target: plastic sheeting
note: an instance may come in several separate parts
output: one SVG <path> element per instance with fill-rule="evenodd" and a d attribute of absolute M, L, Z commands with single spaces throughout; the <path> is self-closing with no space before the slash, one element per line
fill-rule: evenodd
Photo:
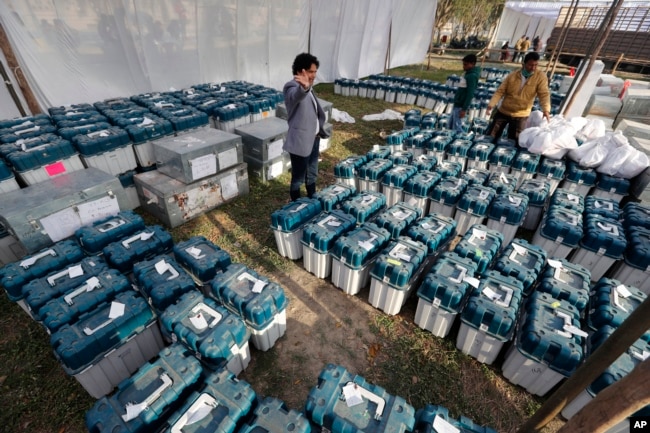
<path fill-rule="evenodd" d="M 388 52 L 389 67 L 421 62 L 426 55 L 436 8 L 436 0 L 98 0 L 0 0 L 0 17 L 20 64 L 41 107 L 96 101 L 148 92 L 182 88 L 200 83 L 243 80 L 279 89 L 291 76 L 291 64 L 296 54 L 309 50 L 320 59 L 317 82 L 331 82 L 338 78 L 358 78 L 384 71 Z M 3 98 L 2 104 L 12 104 Z"/>

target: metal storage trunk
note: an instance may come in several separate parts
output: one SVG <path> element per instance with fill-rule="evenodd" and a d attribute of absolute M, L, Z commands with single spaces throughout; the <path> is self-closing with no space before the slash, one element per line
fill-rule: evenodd
<path fill-rule="evenodd" d="M 420 209 L 403 202 L 400 202 L 379 213 L 373 222 L 378 226 L 387 230 L 390 234 L 392 239 L 396 239 L 400 236 L 405 233 L 407 228 L 421 217 L 421 213 Z"/>
<path fill-rule="evenodd" d="M 310 433 L 312 428 L 306 416 L 301 412 L 288 408 L 283 401 L 273 397 L 267 397 L 262 400 L 254 411 L 252 417 L 237 430 L 238 433 L 254 433 L 263 432 L 286 433 L 294 432 L 297 433 Z"/>
<path fill-rule="evenodd" d="M 445 161 L 440 161 L 435 171 L 439 173 L 443 179 L 451 177 L 455 177 L 455 178 L 459 177 L 462 173 L 462 168 L 459 162 L 444 160 Z"/>
<path fill-rule="evenodd" d="M 278 339 L 284 335 L 286 330 L 286 309 L 288 302 L 284 290 L 281 286 L 241 264 L 231 264 L 224 272 L 216 275 L 211 282 L 209 296 L 213 297 L 230 311 L 242 319 L 251 333 L 251 341 L 258 350 L 266 351 L 272 347 Z"/>
<path fill-rule="evenodd" d="M 246 164 L 242 163 L 213 175 L 190 184 L 186 184 L 157 170 L 140 173 L 134 176 L 137 191 L 142 207 L 161 221 L 169 228 L 174 228 L 240 196 L 248 194 L 249 190 L 249 182 Z"/>
<path fill-rule="evenodd" d="M 86 426 L 90 433 L 99 433 L 109 431 L 120 431 L 132 433 L 144 433 L 156 431 L 164 422 L 169 414 L 182 405 L 186 397 L 200 386 L 202 369 L 200 363 L 180 345 L 173 345 L 162 350 L 158 359 L 142 366 L 134 375 L 120 383 L 117 390 L 109 397 L 104 397 L 98 400 L 85 416 Z"/>
<path fill-rule="evenodd" d="M 76 150 L 68 140 L 57 140 L 37 146 L 11 152 L 5 158 L 12 167 L 15 174 L 25 185 L 33 185 L 42 182 L 60 175 L 77 171 L 83 170 L 84 166 Z"/>
<path fill-rule="evenodd" d="M 594 284 L 591 292 L 589 302 L 589 310 L 587 318 L 587 324 L 590 329 L 596 331 L 606 326 L 618 328 L 636 308 L 646 300 L 647 296 L 645 293 L 634 287 L 623 284 L 619 281 L 614 279 L 603 278 Z M 647 339 L 650 334 L 646 333 L 642 338 Z"/>
<path fill-rule="evenodd" d="M 468 183 L 466 180 L 454 177 L 446 177 L 448 178 L 443 178 L 435 185 L 430 194 L 430 201 L 429 214 L 436 213 L 448 217 L 453 218 L 455 213 L 457 203 L 465 190 L 467 189 Z"/>
<path fill-rule="evenodd" d="M 533 237 L 533 243 L 541 247 L 547 252 L 549 257 L 563 258 L 567 258 L 574 248 L 578 247 L 579 242 L 583 235 L 583 228 L 582 213 L 569 209 L 558 207 L 553 207 L 548 209 L 542 222 L 537 228 Z"/>
<path fill-rule="evenodd" d="M 414 321 L 421 328 L 429 331 L 436 336 L 443 338 L 447 336 L 452 327 L 457 314 L 462 310 L 472 289 L 467 280 L 474 277 L 477 265 L 470 258 L 463 258 L 452 252 L 444 252 L 425 276 L 417 292 L 418 302 Z"/>
<path fill-rule="evenodd" d="M 250 361 L 250 354 L 249 343 L 250 333 L 242 319 L 217 304 L 216 300 L 203 296 L 199 291 L 189 291 L 179 297 L 176 303 L 168 306 L 160 316 L 161 328 L 164 336 L 174 342 L 178 342 L 193 352 L 198 359 L 208 367 L 212 369 L 226 368 L 237 375 L 247 367 Z"/>
<path fill-rule="evenodd" d="M 281 256 L 286 257 L 292 260 L 296 260 L 302 258 L 302 247 L 301 242 L 303 234 L 302 229 L 303 225 L 320 213 L 323 209 L 320 201 L 314 198 L 300 198 L 271 213 L 271 229 L 273 230 L 278 250 Z"/>
<path fill-rule="evenodd" d="M 130 235 L 145 228 L 145 223 L 141 216 L 129 210 L 119 212 L 113 216 L 109 216 L 97 221 L 92 224 L 81 227 L 75 231 L 74 236 L 77 241 L 87 255 L 91 255 L 100 254 L 104 248 L 110 243 Z"/>
<path fill-rule="evenodd" d="M 523 286 L 519 281 L 512 277 L 503 276 L 495 271 L 486 271 L 480 281 L 478 288 L 474 289 L 461 313 L 461 324 L 456 343 L 456 347 L 464 353 L 475 358 L 480 362 L 490 365 L 494 362 L 504 344 L 512 339 L 523 295 Z"/>
<path fill-rule="evenodd" d="M 541 221 L 550 191 L 550 184 L 546 181 L 534 179 L 530 179 L 522 182 L 517 190 L 517 192 L 528 196 L 528 210 L 522 225 L 523 228 L 529 230 L 535 230 Z"/>
<path fill-rule="evenodd" d="M 370 291 L 368 300 L 372 306 L 381 310 L 390 315 L 398 314 L 401 308 L 410 296 L 413 290 L 419 283 L 424 270 L 423 266 L 428 251 L 427 246 L 406 236 L 400 236 L 396 241 L 392 241 L 376 259 L 370 273 L 371 278 Z"/>
<path fill-rule="evenodd" d="M 467 150 L 467 169 L 487 169 L 490 155 L 494 149 L 494 144 L 485 142 L 476 142 Z"/>
<path fill-rule="evenodd" d="M 16 190 L 20 188 L 15 178 L 15 175 L 2 159 L 0 159 L 0 194 Z"/>
<path fill-rule="evenodd" d="M 516 340 L 507 353 L 502 368 L 503 376 L 512 383 L 523 387 L 532 394 L 543 396 L 564 378 L 569 377 L 583 360 L 582 339 L 588 334 L 580 329 L 579 313 L 569 304 L 558 300 L 545 293 L 533 293 L 529 299 L 517 330 Z"/>
<path fill-rule="evenodd" d="M 618 221 L 621 215 L 619 204 L 617 201 L 613 200 L 589 195 L 584 200 L 584 204 L 585 212 L 589 215 L 599 215 L 614 220 Z M 648 225 L 650 225 L 650 211 L 644 215 L 644 220 L 646 220 Z M 623 215 L 624 219 L 627 219 L 627 215 Z"/>
<path fill-rule="evenodd" d="M 348 199 L 341 203 L 341 210 L 355 217 L 358 225 L 362 224 L 373 219 L 386 205 L 386 198 L 382 193 L 369 191 L 362 191 L 361 193 Z"/>
<path fill-rule="evenodd" d="M 305 407 L 304 412 L 312 422 L 329 430 L 333 433 L 348 433 L 362 431 L 366 433 L 405 433 L 413 430 L 415 422 L 415 409 L 401 397 L 388 394 L 383 388 L 369 383 L 361 376 L 351 374 L 345 368 L 329 363 L 320 373 L 318 379 L 318 384 L 310 390 Z"/>
<path fill-rule="evenodd" d="M 72 236 L 76 230 L 82 226 L 91 224 L 110 215 L 114 215 L 127 206 L 124 190 L 117 178 L 94 168 L 87 169 L 61 175 L 44 182 L 4 194 L 0 203 L 0 222 L 25 248 L 28 253 L 36 252 L 62 239 Z"/>
<path fill-rule="evenodd" d="M 109 268 L 101 257 L 87 257 L 78 262 L 70 264 L 60 270 L 54 271 L 42 277 L 27 282 L 22 288 L 22 296 L 32 318 L 40 320 L 39 310 L 50 300 L 61 296 L 65 293 L 85 283 L 88 278 L 95 276 Z"/>
<path fill-rule="evenodd" d="M 243 125 L 234 129 L 236 134 L 240 136 L 243 144 L 243 153 L 262 161 L 266 161 L 274 159 L 281 156 L 285 139 L 288 131 L 288 125 L 286 120 L 275 117 L 271 117 L 256 122 Z"/>
<path fill-rule="evenodd" d="M 74 240 L 65 240 L 59 242 L 51 247 L 46 248 L 19 261 L 9 263 L 0 269 L 0 283 L 4 288 L 7 295 L 11 301 L 18 302 L 25 311 L 28 311 L 23 299 L 22 289 L 24 285 L 33 280 L 44 276 L 54 271 L 64 268 L 69 264 L 78 262 L 84 258 L 84 253 Z"/>
<path fill-rule="evenodd" d="M 411 204 L 420 209 L 421 214 L 425 214 L 429 208 L 429 196 L 436 184 L 440 181 L 440 177 L 439 173 L 428 171 L 420 171 L 407 180 L 403 188 L 403 201 L 407 203 Z"/>
<path fill-rule="evenodd" d="M 412 165 L 416 167 L 419 172 L 425 171 L 429 171 L 434 172 L 436 167 L 438 163 L 438 159 L 432 155 L 427 155 L 423 154 L 418 156 L 414 158 Z"/>
<path fill-rule="evenodd" d="M 163 347 L 162 337 L 154 314 L 144 298 L 133 291 L 126 291 L 117 295 L 114 300 L 100 304 L 96 308 L 81 315 L 76 322 L 64 325 L 51 335 L 50 340 L 56 357 L 61 363 L 66 373 L 76 378 L 91 396 L 97 399 L 111 392 L 115 386 L 128 377 L 149 360 L 158 354 Z"/>
<path fill-rule="evenodd" d="M 346 294 L 355 295 L 368 284 L 370 268 L 380 251 L 386 246 L 390 239 L 390 233 L 385 229 L 379 227 L 373 223 L 366 223 L 346 234 L 342 235 L 335 243 L 330 253 L 332 257 L 332 273 L 331 280 L 335 287 L 342 289 Z"/>
<path fill-rule="evenodd" d="M 366 155 L 358 155 L 354 156 L 351 156 L 337 163 L 334 167 L 334 173 L 337 183 L 344 183 L 353 186 L 359 190 L 358 180 L 357 179 L 357 171 L 360 166 L 366 163 L 367 159 Z"/>
<path fill-rule="evenodd" d="M 391 154 L 391 150 L 390 146 L 382 145 L 375 144 L 366 154 L 367 160 L 370 161 L 376 159 L 387 159 L 390 154 Z"/>
<path fill-rule="evenodd" d="M 484 225 L 476 224 L 477 225 L 471 226 L 456 245 L 453 251 L 462 257 L 471 258 L 477 265 L 477 273 L 482 274 L 490 265 L 503 244 L 503 236 L 500 232 L 490 229 Z"/>
<path fill-rule="evenodd" d="M 518 229 L 523 222 L 528 209 L 528 196 L 519 193 L 512 192 L 497 194 L 490 204 L 487 213 L 487 221 L 486 226 L 493 230 L 500 231 L 504 236 L 503 245 L 508 245 L 514 238 Z"/>
<path fill-rule="evenodd" d="M 322 208 L 325 211 L 331 211 L 340 208 L 340 204 L 349 197 L 356 194 L 356 189 L 352 186 L 345 184 L 335 183 L 337 184 L 330 185 L 316 192 L 313 197 L 321 202 Z"/>
<path fill-rule="evenodd" d="M 283 174 L 289 172 L 291 168 L 291 162 L 290 155 L 284 151 L 281 156 L 269 161 L 261 161 L 244 154 L 244 160 L 248 165 L 251 175 L 260 179 L 264 183 L 277 178 Z"/>
<path fill-rule="evenodd" d="M 487 187 L 476 185 L 470 185 L 463 193 L 456 205 L 455 219 L 458 223 L 456 230 L 459 235 L 464 235 L 468 228 L 476 224 L 480 224 L 484 221 L 488 208 L 496 193 L 494 189 Z"/>
<path fill-rule="evenodd" d="M 113 269 L 106 269 L 93 276 L 87 276 L 75 287 L 57 297 L 51 299 L 39 309 L 39 318 L 50 334 L 54 332 L 64 325 L 76 322 L 82 314 L 92 310 L 98 305 L 114 299 L 117 294 L 132 289 L 130 281 L 118 271 Z"/>
<path fill-rule="evenodd" d="M 491 172 L 509 173 L 511 167 L 517 152 L 516 148 L 512 146 L 504 145 L 497 145 L 490 155 L 488 161 L 488 167 Z"/>
<path fill-rule="evenodd" d="M 18 260 L 27 254 L 23 246 L 18 242 L 16 238 L 8 233 L 4 228 L 0 226 L 0 269 L 5 266 Z"/>
<path fill-rule="evenodd" d="M 493 266 L 493 269 L 504 275 L 513 277 L 520 281 L 523 285 L 524 295 L 530 295 L 546 263 L 547 255 L 543 249 L 522 239 L 515 238 L 510 242 L 497 258 Z"/>
<path fill-rule="evenodd" d="M 140 207 L 140 202 L 135 184 L 134 177 L 137 173 L 136 170 L 132 170 L 116 175 L 124 189 L 128 204 L 126 210 L 132 210 Z"/>
<path fill-rule="evenodd" d="M 580 264 L 590 271 L 592 281 L 596 281 L 606 274 L 610 267 L 618 260 L 622 259 L 626 246 L 626 239 L 624 230 L 622 225 L 616 220 L 594 214 L 586 213 L 584 225 L 584 235 L 571 259 L 573 263 Z"/>
<path fill-rule="evenodd" d="M 381 192 L 381 182 L 386 172 L 393 167 L 393 162 L 388 159 L 375 158 L 358 167 L 357 172 L 357 182 L 359 186 L 359 191 L 368 191 Z"/>
<path fill-rule="evenodd" d="M 540 160 L 540 155 L 531 153 L 522 149 L 517 152 L 517 153 L 511 167 L 511 173 L 517 180 L 517 186 L 520 185 L 523 180 L 532 179 L 538 168 Z"/>
<path fill-rule="evenodd" d="M 612 272 L 611 277 L 620 281 L 624 284 L 630 285 L 638 288 L 647 294 L 650 294 L 650 229 L 638 226 L 626 227 L 627 237 L 627 247 L 624 255 L 624 259 L 619 261 L 616 267 Z"/>
<path fill-rule="evenodd" d="M 187 132 L 174 137 L 163 138 L 154 142 L 154 152 L 158 171 L 186 184 L 190 184 L 196 181 L 216 174 L 243 162 L 242 145 L 242 140 L 240 136 L 211 128 L 204 128 L 198 130 Z"/>
<path fill-rule="evenodd" d="M 447 408 L 440 406 L 431 404 L 427 404 L 424 408 L 418 409 L 415 415 L 416 420 L 415 423 L 414 433 L 462 432 L 465 433 L 497 433 L 495 429 L 485 426 L 478 425 L 467 417 L 461 415 L 458 419 L 451 418 Z"/>
<path fill-rule="evenodd" d="M 598 173 L 597 181 L 595 187 L 591 190 L 591 194 L 598 197 L 607 198 L 620 202 L 624 197 L 628 195 L 630 188 L 630 180 L 622 178 L 610 176 L 602 173 Z"/>
<path fill-rule="evenodd" d="M 342 210 L 334 210 L 330 212 L 323 212 L 312 220 L 303 226 L 303 236 L 301 241 L 303 250 L 303 264 L 306 270 L 321 278 L 326 278 L 330 275 L 332 259 L 329 253 L 337 239 L 343 234 L 353 229 L 356 225 L 357 221 L 355 216 L 346 213 Z"/>
<path fill-rule="evenodd" d="M 561 182 L 560 187 L 580 195 L 584 197 L 588 195 L 591 189 L 596 184 L 597 174 L 593 168 L 586 168 L 579 166 L 575 161 L 567 161 L 566 171 L 564 180 Z"/>
<path fill-rule="evenodd" d="M 188 432 L 213 432 L 234 433 L 242 420 L 246 419 L 251 412 L 257 396 L 249 383 L 237 379 L 234 374 L 226 369 L 221 369 L 207 376 L 202 387 L 187 397 L 182 407 L 168 417 L 166 421 L 167 428 L 161 432 L 167 433 Z"/>
<path fill-rule="evenodd" d="M 159 313 L 178 300 L 183 294 L 196 289 L 193 279 L 186 272 L 174 259 L 166 255 L 147 260 L 136 263 L 133 268 L 133 274 L 135 282 L 141 293 L 145 297 L 156 312 Z"/>
<path fill-rule="evenodd" d="M 490 172 L 486 169 L 468 168 L 461 176 L 461 178 L 467 181 L 468 185 L 476 185 L 485 186 L 490 176 Z"/>
<path fill-rule="evenodd" d="M 106 246 L 103 250 L 103 254 L 108 264 L 112 267 L 119 270 L 124 273 L 130 272 L 133 268 L 134 264 L 141 261 L 150 259 L 156 256 L 170 252 L 173 245 L 171 234 L 161 227 L 157 225 L 148 226 L 143 230 L 139 231 L 127 238 L 115 241 Z"/>
<path fill-rule="evenodd" d="M 173 247 L 173 252 L 177 261 L 190 275 L 200 287 L 207 285 L 214 277 L 217 273 L 222 272 L 231 264 L 231 258 L 229 254 L 203 236 L 195 236 L 187 240 L 175 243 Z"/>
<path fill-rule="evenodd" d="M 550 255 L 546 266 L 539 277 L 539 282 L 535 289 L 538 292 L 548 293 L 553 297 L 560 300 L 565 300 L 576 308 L 582 314 L 585 310 L 589 301 L 590 276 L 589 271 L 580 265 L 569 262 L 568 260 L 555 258 Z"/>
<path fill-rule="evenodd" d="M 575 211 L 579 213 L 583 213 L 585 209 L 585 199 L 581 196 L 567 190 L 561 188 L 557 188 L 551 196 L 549 203 L 549 208 L 557 206 L 570 209 Z"/>
<path fill-rule="evenodd" d="M 386 198 L 387 206 L 391 206 L 403 200 L 403 189 L 408 179 L 417 173 L 417 169 L 411 165 L 395 165 L 384 174 L 382 182 L 382 191 Z"/>

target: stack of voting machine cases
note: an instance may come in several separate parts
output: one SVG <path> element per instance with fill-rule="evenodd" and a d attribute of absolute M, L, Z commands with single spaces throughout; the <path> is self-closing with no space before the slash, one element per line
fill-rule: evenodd
<path fill-rule="evenodd" d="M 213 128 L 200 128 L 156 140 L 153 145 L 157 169 L 134 175 L 134 179 L 139 199 L 143 208 L 158 218 L 169 228 L 174 228 L 233 199 L 249 192 L 247 165 L 243 161 L 241 136 Z"/>

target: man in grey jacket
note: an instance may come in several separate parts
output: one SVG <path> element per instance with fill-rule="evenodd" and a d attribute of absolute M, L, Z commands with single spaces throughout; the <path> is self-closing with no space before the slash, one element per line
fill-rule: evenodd
<path fill-rule="evenodd" d="M 292 67 L 294 78 L 284 85 L 283 92 L 288 118 L 288 132 L 283 149 L 289 153 L 291 158 L 292 172 L 290 188 L 290 197 L 293 202 L 301 196 L 300 187 L 305 182 L 307 195 L 310 199 L 316 190 L 320 138 L 325 138 L 329 136 L 323 129 L 325 122 L 325 114 L 312 89 L 319 65 L 318 59 L 313 55 L 306 53 L 302 53 L 295 57 Z"/>

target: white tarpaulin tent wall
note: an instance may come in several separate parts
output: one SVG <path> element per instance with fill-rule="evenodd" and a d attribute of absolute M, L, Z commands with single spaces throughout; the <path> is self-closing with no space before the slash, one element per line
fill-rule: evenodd
<path fill-rule="evenodd" d="M 243 80 L 279 89 L 291 76 L 291 64 L 296 54 L 308 50 L 318 57 L 321 65 L 317 78 L 317 82 L 331 82 L 340 77 L 357 78 L 384 71 L 385 66 L 392 67 L 421 62 L 427 53 L 436 7 L 436 0 L 61 0 L 0 0 L 0 18 L 20 65 L 41 108 L 85 102 L 90 103 L 106 99 L 174 88 L 178 89 L 201 83 Z M 14 116 L 7 116 L 13 102 L 3 94 L 0 112 L 5 118 L 19 116 L 14 106 Z M 390 49 L 390 63 L 385 64 Z"/>

